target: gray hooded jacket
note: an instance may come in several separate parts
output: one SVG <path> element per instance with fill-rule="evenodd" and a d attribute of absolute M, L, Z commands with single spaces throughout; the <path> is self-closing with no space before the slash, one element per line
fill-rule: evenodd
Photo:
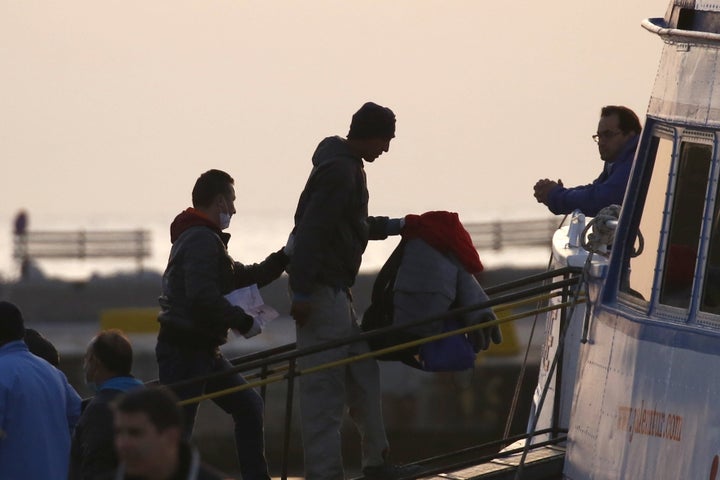
<path fill-rule="evenodd" d="M 295 244 L 288 271 L 290 276 L 290 287 L 295 294 L 308 295 L 319 285 L 341 288 L 350 288 L 354 283 L 368 239 L 379 240 L 387 237 L 388 217 L 368 217 L 368 195 L 363 160 L 351 151 L 345 140 L 339 137 L 327 137 L 319 144 L 312 158 L 313 167 L 299 200 L 295 215 Z"/>

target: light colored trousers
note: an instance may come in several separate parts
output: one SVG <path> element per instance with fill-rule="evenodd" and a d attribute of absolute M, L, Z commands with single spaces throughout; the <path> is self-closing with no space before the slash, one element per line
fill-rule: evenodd
<path fill-rule="evenodd" d="M 340 431 L 346 407 L 361 436 L 362 468 L 382 464 L 387 453 L 388 445 L 382 414 L 378 364 L 373 357 L 364 360 L 299 377 L 300 394 L 301 425 L 305 462 L 305 475 L 307 480 L 338 480 L 344 478 Z M 345 291 L 328 287 L 320 287 L 311 295 L 312 313 L 303 328 L 297 328 L 297 345 L 300 349 L 337 339 L 342 339 L 361 333 L 352 304 Z M 364 341 L 299 358 L 298 363 L 301 370 L 313 366 L 336 361 L 369 351 L 368 345 Z"/>

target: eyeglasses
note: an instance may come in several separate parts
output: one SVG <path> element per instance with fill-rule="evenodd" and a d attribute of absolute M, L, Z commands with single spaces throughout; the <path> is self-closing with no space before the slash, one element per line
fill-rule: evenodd
<path fill-rule="evenodd" d="M 599 132 L 591 136 L 594 142 L 598 143 L 600 139 L 609 139 L 614 138 L 614 137 L 623 133 L 622 131 L 614 131 L 616 132 L 608 131 L 602 131 L 604 132 Z"/>

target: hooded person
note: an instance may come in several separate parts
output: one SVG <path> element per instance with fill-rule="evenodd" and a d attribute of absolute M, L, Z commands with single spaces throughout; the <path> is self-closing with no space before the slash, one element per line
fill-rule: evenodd
<path fill-rule="evenodd" d="M 388 150 L 395 133 L 395 114 L 388 108 L 368 101 L 353 115 L 347 138 L 332 136 L 321 140 L 312 157 L 312 169 L 298 202 L 295 215 L 294 249 L 288 271 L 292 300 L 291 313 L 296 323 L 297 345 L 299 349 L 313 347 L 329 341 L 344 339 L 361 333 L 353 306 L 351 288 L 354 284 L 368 240 L 381 240 L 400 233 L 403 219 L 368 216 L 369 193 L 367 187 L 364 162 L 371 163 Z M 395 466 L 389 460 L 389 448 L 382 413 L 378 366 L 375 359 L 367 358 L 338 368 L 328 369 L 300 376 L 300 399 L 301 425 L 305 462 L 305 477 L 309 480 L 335 480 L 344 478 L 340 431 L 344 412 L 347 407 L 362 437 L 362 465 L 364 478 L 388 480 L 408 475 L 408 468 Z M 369 351 L 368 342 L 362 341 L 300 357 L 297 362 L 302 370 L 322 364 L 338 361 Z"/>
<path fill-rule="evenodd" d="M 224 231 L 229 225 L 235 210 L 234 180 L 226 172 L 212 169 L 199 176 L 192 191 L 192 206 L 179 214 L 171 224 L 171 251 L 162 282 L 162 294 L 159 299 L 161 310 L 158 317 L 160 324 L 156 348 L 160 383 L 168 385 L 216 373 L 226 372 L 234 368 L 218 348 L 227 341 L 229 328 L 249 338 L 262 332 L 260 323 L 239 306 L 231 304 L 225 296 L 234 290 L 256 284 L 261 287 L 275 280 L 284 272 L 288 259 L 284 247 L 271 254 L 261 263 L 247 265 L 234 261 L 226 249 L 231 236 Z M 215 398 L 213 402 L 233 417 L 237 453 L 243 480 L 270 480 L 264 449 L 263 401 L 254 389 L 246 389 Z M 233 373 L 175 388 L 175 393 L 183 400 L 248 383 L 239 373 Z M 198 406 L 197 401 L 184 406 L 186 435 L 191 436 Z"/>

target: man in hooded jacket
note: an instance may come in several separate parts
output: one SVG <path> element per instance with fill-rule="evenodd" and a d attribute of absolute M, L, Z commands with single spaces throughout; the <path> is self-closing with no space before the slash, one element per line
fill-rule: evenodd
<path fill-rule="evenodd" d="M 296 322 L 297 347 L 301 349 L 333 340 L 344 339 L 360 333 L 350 291 L 359 269 L 362 255 L 369 239 L 383 239 L 400 233 L 403 220 L 368 216 L 368 193 L 363 161 L 371 163 L 387 150 L 395 132 L 395 115 L 390 109 L 368 101 L 354 114 L 347 138 L 332 136 L 321 141 L 312 158 L 313 167 L 298 203 L 295 215 L 295 243 L 289 271 L 292 296 L 291 313 Z M 363 473 L 366 479 L 390 479 L 405 475 L 407 471 L 388 463 L 388 443 L 382 416 L 378 366 L 376 360 L 368 358 L 347 365 L 300 376 L 301 426 L 305 459 L 305 478 L 312 480 L 344 478 L 340 433 L 345 405 L 361 434 Z M 302 369 L 343 359 L 369 351 L 368 342 L 362 341 L 301 357 L 297 362 Z"/>
<path fill-rule="evenodd" d="M 209 170 L 198 178 L 192 192 L 192 206 L 179 214 L 171 225 L 172 246 L 168 263 L 163 278 L 163 293 L 159 300 L 161 309 L 158 319 L 160 323 L 156 352 L 159 368 L 159 379 L 162 384 L 170 384 L 218 372 L 230 370 L 232 366 L 219 350 L 219 346 L 226 343 L 229 328 L 248 338 L 261 332 L 260 323 L 240 307 L 230 303 L 224 296 L 236 289 L 256 284 L 261 287 L 278 278 L 287 266 L 288 258 L 283 249 L 271 254 L 261 264 L 245 265 L 234 261 L 228 253 L 226 246 L 231 236 L 225 232 L 235 211 L 234 181 L 227 173 L 219 170 Z M 245 480 L 268 480 L 269 476 L 264 451 L 263 403 L 261 397 L 251 388 L 219 397 L 212 401 L 233 417 L 237 452 L 242 475 Z M 236 373 L 209 380 L 187 384 L 174 390 L 182 400 L 246 384 L 245 378 Z M 186 429 L 188 435 L 192 432 L 198 403 L 185 405 Z"/>

